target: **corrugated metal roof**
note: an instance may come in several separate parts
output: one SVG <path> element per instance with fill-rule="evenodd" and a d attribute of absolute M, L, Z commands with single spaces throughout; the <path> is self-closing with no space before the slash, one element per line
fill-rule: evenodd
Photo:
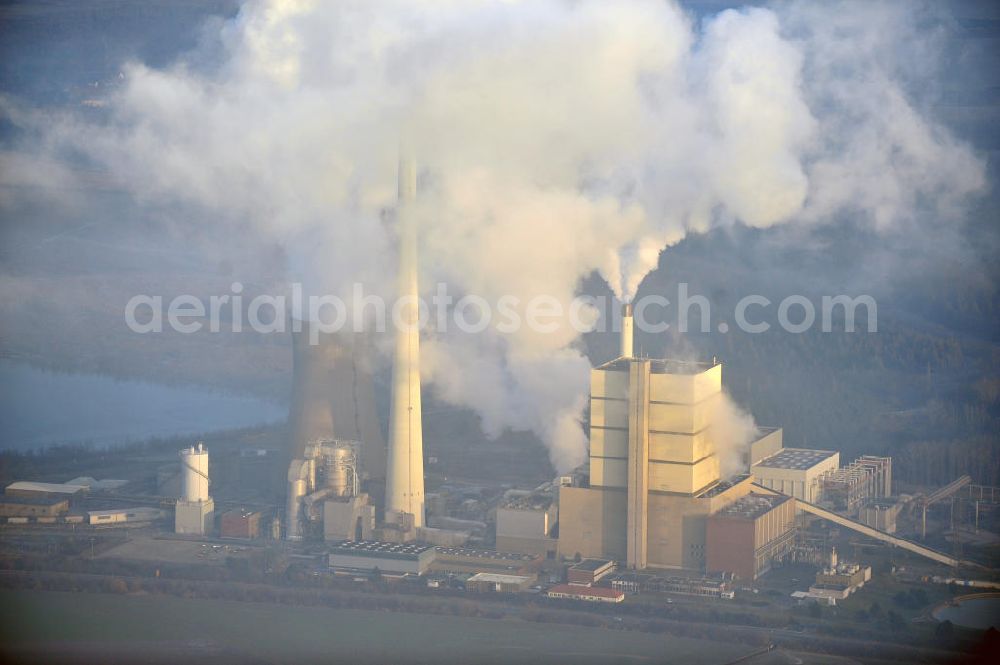
<path fill-rule="evenodd" d="M 481 572 L 470 577 L 468 581 L 480 581 L 490 583 L 499 583 L 520 584 L 532 581 L 534 578 L 526 576 L 509 575 Z"/>
<path fill-rule="evenodd" d="M 71 485 L 78 485 L 87 487 L 93 490 L 110 490 L 117 489 L 127 484 L 130 481 L 117 479 L 104 479 L 98 480 L 92 477 L 85 476 L 81 476 L 68 481 L 64 484 Z"/>
<path fill-rule="evenodd" d="M 73 494 L 88 489 L 83 485 L 73 485 L 62 483 L 49 483 L 30 481 L 17 481 L 7 486 L 5 491 L 15 490 L 22 491 L 30 491 L 52 493 L 58 493 Z"/>

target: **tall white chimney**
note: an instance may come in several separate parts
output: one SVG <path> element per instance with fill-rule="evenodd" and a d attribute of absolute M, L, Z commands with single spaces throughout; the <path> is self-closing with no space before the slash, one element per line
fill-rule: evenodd
<path fill-rule="evenodd" d="M 633 358 L 633 309 L 631 303 L 624 303 L 622 313 L 622 329 L 620 347 L 620 356 L 626 358 Z"/>
<path fill-rule="evenodd" d="M 424 487 L 419 349 L 418 265 L 416 233 L 416 220 L 412 205 L 416 195 L 416 168 L 413 159 L 403 155 L 399 162 L 397 219 L 399 238 L 399 284 L 398 295 L 402 299 L 399 325 L 395 334 L 396 339 L 393 369 L 386 483 L 386 521 L 395 521 L 401 512 L 412 514 L 415 528 L 424 526 Z"/>

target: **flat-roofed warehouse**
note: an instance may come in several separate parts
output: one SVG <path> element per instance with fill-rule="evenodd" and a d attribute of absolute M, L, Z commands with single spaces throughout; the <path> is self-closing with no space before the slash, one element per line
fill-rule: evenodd
<path fill-rule="evenodd" d="M 465 583 L 466 590 L 481 592 L 515 593 L 527 590 L 536 580 L 535 576 L 508 575 L 492 573 L 477 573 L 468 579 Z"/>
<path fill-rule="evenodd" d="M 438 546 L 436 550 L 436 558 L 432 566 L 435 571 L 458 573 L 469 573 L 488 572 L 515 575 L 536 575 L 543 562 L 542 558 L 536 555 L 461 547 Z"/>
<path fill-rule="evenodd" d="M 17 496 L 29 498 L 46 497 L 71 499 L 87 491 L 87 487 L 80 485 L 74 485 L 63 483 L 52 483 L 28 481 L 16 481 L 7 486 L 4 492 L 5 496 Z"/>
<path fill-rule="evenodd" d="M 371 571 L 377 568 L 382 572 L 399 573 L 424 574 L 434 560 L 436 554 L 434 546 L 421 543 L 393 543 L 377 541 L 349 541 L 345 540 L 331 546 L 328 560 L 330 567 Z"/>
<path fill-rule="evenodd" d="M 706 535 L 707 571 L 732 573 L 738 578 L 751 581 L 770 570 L 773 564 L 789 555 L 794 546 L 795 499 L 787 496 L 752 493 L 727 506 L 708 518 Z"/>
<path fill-rule="evenodd" d="M 5 495 L 0 498 L 0 517 L 55 517 L 66 514 L 69 510 L 69 499 L 57 497 L 39 496 L 30 497 Z"/>
<path fill-rule="evenodd" d="M 571 584 L 589 586 L 595 583 L 608 574 L 614 571 L 614 562 L 610 560 L 592 558 L 583 560 L 570 567 L 567 571 L 567 581 Z"/>
<path fill-rule="evenodd" d="M 546 595 L 550 598 L 576 600 L 591 602 L 605 602 L 618 603 L 624 600 L 625 594 L 622 590 L 600 587 L 589 587 L 566 584 L 552 587 L 548 591 Z"/>
<path fill-rule="evenodd" d="M 820 500 L 822 493 L 821 479 L 826 475 L 837 470 L 839 466 L 839 453 L 834 451 L 791 448 L 785 448 L 751 466 L 751 472 L 758 484 L 804 501 L 815 503 Z"/>

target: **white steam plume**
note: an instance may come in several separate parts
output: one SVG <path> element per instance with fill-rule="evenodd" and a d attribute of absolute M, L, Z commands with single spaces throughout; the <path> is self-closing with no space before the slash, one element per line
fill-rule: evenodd
<path fill-rule="evenodd" d="M 404 135 L 424 168 L 423 284 L 442 280 L 494 303 L 499 295 L 514 295 L 523 303 L 541 293 L 568 305 L 581 278 L 600 270 L 618 296 L 630 299 L 664 247 L 689 231 L 735 220 L 759 227 L 795 220 L 821 224 L 846 209 L 883 228 L 911 220 L 927 199 L 943 216 L 984 183 L 984 163 L 920 112 L 900 83 L 894 59 L 898 41 L 916 30 L 911 2 L 893 7 L 829 3 L 725 11 L 698 24 L 673 2 L 443 0 L 431 3 L 359 0 L 334 2 L 250 1 L 216 38 L 224 56 L 218 64 L 182 63 L 161 71 L 131 63 L 124 86 L 110 101 L 108 122 L 99 125 L 71 117 L 45 118 L 41 150 L 50 160 L 71 151 L 104 166 L 141 201 L 185 204 L 211 222 L 251 224 L 285 242 L 301 270 L 317 276 L 314 287 L 347 296 L 348 284 L 361 280 L 390 294 L 388 239 L 379 211 L 393 204 L 397 145 Z M 577 420 L 586 396 L 589 361 L 571 346 L 577 336 L 564 322 L 552 333 L 486 331 L 480 335 L 437 334 L 425 345 L 427 373 L 444 399 L 477 409 L 491 434 L 508 427 L 532 429 L 545 439 L 557 469 L 564 470 L 583 460 L 587 444 Z"/>

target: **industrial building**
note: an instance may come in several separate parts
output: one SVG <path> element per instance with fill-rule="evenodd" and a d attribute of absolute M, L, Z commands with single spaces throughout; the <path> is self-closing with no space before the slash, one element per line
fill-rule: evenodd
<path fill-rule="evenodd" d="M 893 499 L 883 498 L 870 499 L 861 507 L 858 517 L 858 521 L 868 526 L 890 534 L 896 533 L 897 528 L 897 518 L 902 508 L 903 504 Z"/>
<path fill-rule="evenodd" d="M 706 537 L 707 562 L 706 567 L 709 572 L 730 573 L 741 580 L 753 580 L 770 570 L 773 564 L 789 555 L 794 547 L 795 499 L 787 496 L 750 493 L 708 517 Z"/>
<path fill-rule="evenodd" d="M 81 476 L 70 480 L 65 484 L 85 487 L 87 491 L 94 492 L 103 492 L 112 491 L 120 489 L 130 482 L 126 480 L 116 479 L 104 479 L 98 480 L 92 477 L 86 476 Z"/>
<path fill-rule="evenodd" d="M 344 534 L 343 538 L 355 538 L 357 522 L 354 514 L 368 504 L 367 496 L 360 493 L 359 466 L 358 450 L 361 446 L 361 442 L 330 439 L 319 439 L 306 445 L 295 459 L 291 461 L 288 474 L 288 495 L 286 505 L 286 537 L 290 540 L 302 540 L 312 525 L 316 525 L 316 530 L 331 534 L 331 538 L 338 534 Z M 332 499 L 337 504 L 331 508 L 329 521 L 325 515 L 325 504 Z M 337 518 L 342 518 L 343 523 L 338 523 Z"/>
<path fill-rule="evenodd" d="M 606 580 L 613 588 L 632 593 L 668 593 L 727 599 L 731 599 L 735 596 L 731 583 L 727 580 L 718 578 L 667 576 L 646 573 L 628 572 L 615 572 Z"/>
<path fill-rule="evenodd" d="M 569 584 L 578 585 L 590 586 L 598 582 L 600 579 L 614 571 L 614 562 L 609 560 L 601 559 L 584 559 L 584 560 L 569 567 L 567 571 L 567 580 Z"/>
<path fill-rule="evenodd" d="M 565 584 L 551 587 L 546 594 L 549 598 L 575 600 L 590 602 L 596 602 L 619 603 L 623 601 L 625 596 L 624 592 L 618 589 L 599 587 L 590 587 Z"/>
<path fill-rule="evenodd" d="M 543 560 L 540 556 L 522 553 L 502 552 L 462 547 L 436 547 L 436 559 L 433 565 L 434 570 L 443 572 L 462 573 L 492 572 L 501 574 L 524 575 L 536 575 L 542 566 Z"/>
<path fill-rule="evenodd" d="M 151 522 L 168 516 L 164 510 L 153 507 L 140 507 L 88 511 L 88 523 L 92 525 L 116 525 Z"/>
<path fill-rule="evenodd" d="M 258 511 L 254 511 L 241 508 L 227 511 L 220 516 L 220 537 L 225 538 L 255 539 L 260 537 L 262 514 Z"/>
<path fill-rule="evenodd" d="M 871 579 L 871 567 L 859 565 L 858 563 L 839 562 L 835 549 L 830 552 L 829 559 L 826 566 L 816 574 L 815 582 L 809 589 L 809 597 L 826 600 L 830 604 L 835 604 L 837 600 L 845 599 Z"/>
<path fill-rule="evenodd" d="M 834 470 L 822 478 L 823 500 L 837 511 L 853 515 L 868 499 L 887 497 L 891 495 L 891 458 L 885 457 L 862 456 L 844 468 Z"/>
<path fill-rule="evenodd" d="M 834 451 L 801 449 L 797 448 L 784 448 L 750 466 L 751 472 L 758 484 L 807 502 L 814 503 L 818 502 L 823 492 L 822 480 L 827 475 L 837 470 L 839 466 L 839 453 Z"/>
<path fill-rule="evenodd" d="M 28 481 L 16 481 L 6 487 L 4 493 L 7 497 L 42 498 L 64 498 L 72 501 L 87 491 L 87 487 L 80 485 L 73 485 L 66 483 L 52 483 Z"/>
<path fill-rule="evenodd" d="M 29 496 L 5 495 L 0 498 L 0 517 L 57 517 L 68 513 L 70 505 L 69 498 L 54 496 Z"/>
<path fill-rule="evenodd" d="M 360 540 L 372 540 L 375 527 L 375 507 L 366 493 L 356 496 L 332 497 L 323 502 L 323 536 L 325 541 Z"/>
<path fill-rule="evenodd" d="M 466 590 L 477 592 L 516 593 L 526 591 L 536 580 L 536 576 L 525 576 L 490 573 L 477 573 L 464 582 Z"/>
<path fill-rule="evenodd" d="M 200 441 L 197 445 L 180 451 L 182 478 L 182 495 L 175 504 L 175 532 L 179 534 L 205 535 L 211 532 L 214 520 L 214 502 L 209 493 L 210 478 L 208 465 L 209 461 L 208 451 Z"/>
<path fill-rule="evenodd" d="M 749 446 L 745 460 L 745 466 L 749 469 L 759 462 L 775 454 L 783 449 L 783 429 L 776 427 L 757 427 L 761 437 L 753 442 Z"/>
<path fill-rule="evenodd" d="M 498 550 L 534 554 L 548 558 L 554 558 L 558 547 L 558 541 L 552 535 L 558 516 L 557 506 L 552 495 L 546 494 L 530 493 L 526 495 L 516 495 L 508 497 L 496 509 L 496 546 Z"/>
<path fill-rule="evenodd" d="M 705 570 L 705 530 L 707 517 L 752 491 L 750 475 L 723 482 L 721 476 L 713 423 L 722 394 L 722 364 L 636 358 L 631 356 L 631 341 L 623 334 L 621 357 L 591 370 L 589 480 L 579 486 L 559 487 L 559 555 L 564 558 L 590 557 L 618 560 L 635 569 L 650 567 Z M 780 436 L 769 431 L 765 436 L 780 441 Z"/>
<path fill-rule="evenodd" d="M 380 572 L 423 575 L 428 570 L 436 555 L 434 547 L 426 544 L 414 543 L 388 543 L 376 541 L 344 541 L 333 545 L 330 549 L 328 561 L 331 568 L 371 571 L 377 568 Z"/>

